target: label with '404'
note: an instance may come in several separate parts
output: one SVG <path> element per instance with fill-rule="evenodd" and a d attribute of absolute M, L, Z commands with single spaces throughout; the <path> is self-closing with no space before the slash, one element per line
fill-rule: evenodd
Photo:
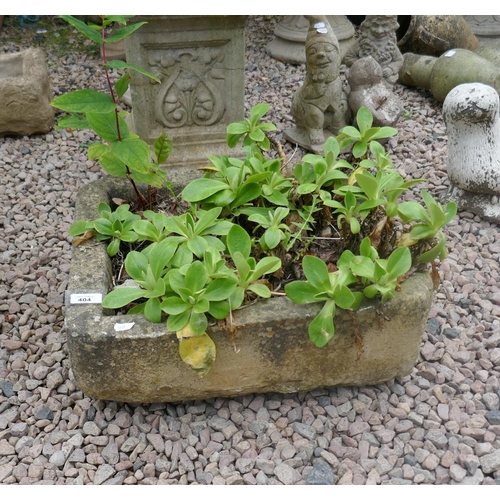
<path fill-rule="evenodd" d="M 70 296 L 70 304 L 102 304 L 102 293 L 72 293 Z"/>

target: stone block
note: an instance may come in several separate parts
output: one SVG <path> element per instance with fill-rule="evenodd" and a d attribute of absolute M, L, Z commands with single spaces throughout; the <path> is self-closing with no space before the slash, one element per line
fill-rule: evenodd
<path fill-rule="evenodd" d="M 227 147 L 226 141 L 227 125 L 244 118 L 244 72 L 245 60 L 244 31 L 247 16 L 140 16 L 138 20 L 148 22 L 125 41 L 127 62 L 142 67 L 161 79 L 160 84 L 136 72 L 131 72 L 132 128 L 145 142 L 152 143 L 164 130 L 171 135 L 174 142 L 173 151 L 167 163 L 167 169 L 183 168 L 193 171 L 208 164 L 207 154 L 235 156 L 235 152 Z"/>
<path fill-rule="evenodd" d="M 52 97 L 44 54 L 42 50 L 33 48 L 17 53 L 0 55 L 0 100 L 2 104 L 0 108 L 0 136 L 11 135 L 28 135 L 40 133 L 47 133 L 52 128 L 54 121 L 54 110 L 50 104 Z"/>

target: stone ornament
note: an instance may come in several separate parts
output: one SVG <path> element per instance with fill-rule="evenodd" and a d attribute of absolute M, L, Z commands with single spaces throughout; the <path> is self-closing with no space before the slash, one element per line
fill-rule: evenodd
<path fill-rule="evenodd" d="M 384 84 L 383 77 L 383 71 L 379 63 L 372 56 L 366 56 L 354 62 L 349 71 L 348 80 L 350 88 L 350 92 L 348 100 L 351 112 L 355 116 L 360 108 L 364 106 L 369 109 L 373 116 L 373 126 L 379 127 L 388 126 L 395 126 L 402 112 L 402 106 L 399 100 L 393 92 Z"/>
<path fill-rule="evenodd" d="M 499 204 L 500 188 L 500 120 L 499 116 L 500 102 L 498 93 L 493 87 L 480 83 L 466 83 L 458 86 L 449 92 L 443 104 L 443 116 L 446 124 L 448 137 L 448 149 L 447 170 L 451 185 L 446 196 L 448 200 L 455 201 L 460 209 L 466 209 L 491 220 L 500 221 L 500 208 Z"/>
<path fill-rule="evenodd" d="M 340 129 L 348 124 L 349 112 L 347 97 L 340 78 L 340 69 L 341 61 L 338 42 L 325 16 L 307 16 L 310 26 L 306 41 L 306 76 L 303 86 L 294 94 L 291 111 L 297 127 L 284 132 L 286 138 L 316 153 L 323 153 L 325 138 L 325 130 L 329 133 L 336 135 Z"/>
<path fill-rule="evenodd" d="M 11 135 L 21 135 L 42 134 L 50 131 L 54 122 L 54 109 L 51 105 L 52 95 L 49 82 L 45 56 L 42 50 L 33 48 L 17 53 L 0 55 L 0 136 Z"/>
<path fill-rule="evenodd" d="M 397 16 L 378 16 L 368 15 L 360 26 L 360 38 L 347 52 L 344 59 L 344 63 L 350 68 L 356 60 L 367 56 L 371 56 L 379 63 L 382 68 L 384 81 L 391 85 L 397 82 L 399 71 L 403 64 L 403 57 L 397 45 L 396 31 L 399 26 L 397 20 Z"/>

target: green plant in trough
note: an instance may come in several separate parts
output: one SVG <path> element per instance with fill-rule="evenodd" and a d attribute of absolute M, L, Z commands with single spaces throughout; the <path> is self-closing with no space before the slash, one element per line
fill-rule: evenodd
<path fill-rule="evenodd" d="M 166 181 L 166 175 L 158 166 L 166 161 L 171 151 L 172 141 L 166 134 L 162 134 L 154 144 L 155 161 L 152 161 L 152 152 L 148 144 L 130 131 L 124 119 L 126 112 L 119 110 L 118 101 L 129 87 L 130 77 L 128 71 L 134 70 L 160 83 L 157 77 L 137 66 L 121 61 L 107 61 L 104 42 L 110 43 L 122 40 L 141 27 L 144 22 L 127 25 L 128 18 L 133 16 L 102 16 L 102 25 L 87 24 L 72 16 L 60 16 L 85 36 L 102 47 L 103 65 L 108 91 L 104 93 L 93 89 L 80 89 L 57 97 L 51 102 L 52 106 L 69 114 L 58 121 L 57 129 L 92 129 L 102 141 L 91 145 L 88 150 L 89 160 L 98 159 L 104 171 L 113 176 L 128 178 L 136 192 L 138 205 L 143 209 L 147 206 L 148 201 L 137 187 L 137 183 L 144 183 L 151 186 L 162 187 Z M 123 76 L 112 85 L 109 69 L 125 70 Z M 113 22 L 121 26 L 111 35 L 107 36 L 107 29 Z"/>
<path fill-rule="evenodd" d="M 356 126 L 345 127 L 339 136 L 328 138 L 323 155 L 307 154 L 294 168 L 291 176 L 284 167 L 282 155 L 271 157 L 271 142 L 266 134 L 277 127 L 262 120 L 270 107 L 266 104 L 256 105 L 245 119 L 227 126 L 227 144 L 234 148 L 240 141 L 246 158 L 207 155 L 208 165 L 202 169 L 202 176 L 186 184 L 177 198 L 160 165 L 166 161 L 173 145 L 164 133 L 151 147 L 129 130 L 117 103 L 130 84 L 129 70 L 156 79 L 150 73 L 122 62 L 107 61 L 104 54 L 104 71 L 109 93 L 86 89 L 55 98 L 53 105 L 70 114 L 59 121 L 59 128 L 90 128 L 101 138 L 88 148 L 89 158 L 98 159 L 106 174 L 130 179 L 138 199 L 113 208 L 102 203 L 98 208 L 99 217 L 93 221 L 78 221 L 70 228 L 70 235 L 85 239 L 90 235 L 108 243 L 108 254 L 123 257 L 126 282 L 105 295 L 102 307 L 143 314 L 151 322 L 164 323 L 167 330 L 175 332 L 179 342 L 179 355 L 190 368 L 203 377 L 216 361 L 216 346 L 208 334 L 210 325 L 223 320 L 230 337 L 238 330 L 232 312 L 259 300 L 268 300 L 274 295 L 285 295 L 298 304 L 319 303 L 322 308 L 309 324 L 309 335 L 315 346 L 324 347 L 334 336 L 337 309 L 356 311 L 365 299 L 391 300 L 408 273 L 446 256 L 446 241 L 443 228 L 457 212 L 454 203 L 443 207 L 423 190 L 423 205 L 416 201 L 399 202 L 401 195 L 423 180 L 403 180 L 379 140 L 393 136 L 398 131 L 389 127 L 373 127 L 373 118 L 366 108 L 359 109 Z M 102 47 L 104 41 L 116 41 L 139 29 L 142 23 L 127 25 L 127 16 L 103 16 L 101 26 L 87 25 L 70 16 L 63 18 Z M 153 188 L 166 187 L 167 204 L 154 204 Z M 109 74 L 112 68 L 126 71 L 113 86 Z M 112 21 L 121 25 L 111 36 L 106 33 Z"/>

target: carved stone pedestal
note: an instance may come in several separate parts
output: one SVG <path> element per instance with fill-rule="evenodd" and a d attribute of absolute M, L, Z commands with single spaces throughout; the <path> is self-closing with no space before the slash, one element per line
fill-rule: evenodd
<path fill-rule="evenodd" d="M 140 16 L 147 23 L 126 40 L 126 55 L 128 63 L 135 64 L 156 75 L 161 81 L 161 85 L 140 74 L 132 72 L 131 90 L 133 130 L 143 139 L 150 143 L 165 130 L 172 136 L 174 143 L 173 152 L 167 163 L 167 168 L 192 169 L 208 165 L 207 155 L 236 154 L 226 146 L 226 128 L 229 123 L 244 119 L 244 31 L 247 16 Z"/>

